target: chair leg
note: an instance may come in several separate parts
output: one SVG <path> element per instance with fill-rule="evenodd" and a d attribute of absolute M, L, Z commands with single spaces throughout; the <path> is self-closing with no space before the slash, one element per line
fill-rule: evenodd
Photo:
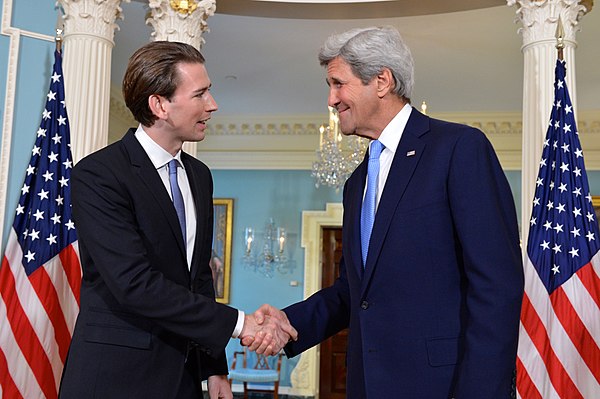
<path fill-rule="evenodd" d="M 247 386 L 247 382 L 245 382 L 243 383 L 244 387 L 244 399 L 248 399 L 248 393 Z"/>
<path fill-rule="evenodd" d="M 278 381 L 274 383 L 274 399 L 278 399 L 278 395 L 279 381 Z"/>

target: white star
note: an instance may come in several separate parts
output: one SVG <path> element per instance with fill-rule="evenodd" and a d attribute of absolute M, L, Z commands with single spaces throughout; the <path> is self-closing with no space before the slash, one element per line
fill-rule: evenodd
<path fill-rule="evenodd" d="M 52 151 L 50 155 L 48 155 L 49 162 L 51 163 L 55 161 L 58 161 L 57 156 L 58 158 L 58 154 L 56 154 L 53 152 Z"/>
<path fill-rule="evenodd" d="M 557 109 L 561 107 L 561 100 L 558 100 L 556 103 L 556 107 Z M 562 83 L 560 80 L 559 83 L 560 87 L 562 87 Z"/>
<path fill-rule="evenodd" d="M 63 197 L 62 197 L 59 195 L 56 199 L 57 205 L 63 205 Z"/>
<path fill-rule="evenodd" d="M 583 156 L 582 150 L 580 149 L 576 149 L 574 153 L 576 156 L 578 158 Z"/>
<path fill-rule="evenodd" d="M 28 252 L 25 256 L 26 257 L 28 262 L 30 262 L 35 259 L 35 253 L 32 253 L 29 249 Z"/>
<path fill-rule="evenodd" d="M 16 209 L 16 214 L 19 215 L 24 213 L 24 208 L 23 206 L 19 204 Z"/>
<path fill-rule="evenodd" d="M 548 146 L 549 146 L 549 139 L 546 139 L 543 144 L 543 146 L 544 148 Z M 550 123 L 551 125 L 552 121 L 550 121 Z"/>
<path fill-rule="evenodd" d="M 59 181 L 59 182 L 62 188 L 63 187 L 68 185 L 68 180 L 70 179 L 66 179 L 63 175 Z"/>
<path fill-rule="evenodd" d="M 581 176 L 581 171 L 577 166 L 573 171 L 574 174 L 579 177 Z"/>
<path fill-rule="evenodd" d="M 57 236 L 55 236 L 52 234 L 50 234 L 48 238 L 46 240 L 48 241 L 48 245 L 56 244 L 57 242 L 56 240 Z"/>
<path fill-rule="evenodd" d="M 61 216 L 56 214 L 55 212 L 53 216 L 51 219 L 53 222 L 53 224 L 59 224 L 60 222 L 60 220 Z"/>
<path fill-rule="evenodd" d="M 582 188 L 578 187 L 571 193 L 574 194 L 576 197 L 581 195 L 581 189 Z"/>
<path fill-rule="evenodd" d="M 69 220 L 65 225 L 67 226 L 68 230 L 75 229 L 75 226 L 73 222 L 71 221 L 73 220 Z"/>
<path fill-rule="evenodd" d="M 546 205 L 548 209 L 549 210 L 553 208 L 554 206 L 552 201 L 549 201 L 547 205 Z"/>
<path fill-rule="evenodd" d="M 54 142 L 54 144 L 57 144 L 61 142 L 61 138 L 63 138 L 57 133 L 56 132 L 55 136 L 52 137 L 52 139 Z"/>
<path fill-rule="evenodd" d="M 47 170 L 44 174 L 43 176 L 46 182 L 50 180 L 53 180 L 52 175 L 53 177 L 53 173 L 49 172 L 49 170 Z"/>
<path fill-rule="evenodd" d="M 61 115 L 57 118 L 58 124 L 59 126 L 64 125 L 66 125 L 66 118 L 65 118 Z"/>
<path fill-rule="evenodd" d="M 540 204 L 540 199 L 536 197 L 535 199 L 534 197 L 533 203 L 534 207 L 537 206 L 541 205 Z"/>
<path fill-rule="evenodd" d="M 595 240 L 594 233 L 590 231 L 589 230 L 586 236 L 586 237 L 588 240 L 589 241 Z"/>
<path fill-rule="evenodd" d="M 587 217 L 589 222 L 593 222 L 594 220 L 594 214 L 593 214 L 589 212 L 586 214 L 586 218 Z"/>
<path fill-rule="evenodd" d="M 37 194 L 40 196 L 40 200 L 47 199 L 48 199 L 48 197 L 49 191 L 45 191 L 44 189 L 41 189 L 40 193 Z"/>
<path fill-rule="evenodd" d="M 72 161 L 71 161 L 67 159 L 63 164 L 65 166 L 65 170 L 66 169 L 72 168 Z"/>
<path fill-rule="evenodd" d="M 561 147 L 565 153 L 568 152 L 570 152 L 569 148 L 569 144 L 565 143 L 561 146 Z"/>
<path fill-rule="evenodd" d="M 543 185 L 543 180 L 541 178 L 537 178 L 536 184 L 538 187 L 542 185 Z"/>
<path fill-rule="evenodd" d="M 575 256 L 579 257 L 578 250 L 579 252 L 579 249 L 575 249 L 573 246 L 572 248 L 569 252 L 572 256 L 572 258 L 577 257 Z"/>
<path fill-rule="evenodd" d="M 39 234 L 40 232 L 34 229 L 28 234 L 32 239 L 32 241 L 36 241 L 34 240 L 39 239 Z"/>
<path fill-rule="evenodd" d="M 572 106 L 568 104 L 565 106 L 565 110 L 566 114 L 568 114 L 572 112 Z"/>
<path fill-rule="evenodd" d="M 555 150 L 558 146 L 558 141 L 554 141 L 553 146 L 553 147 Z"/>
<path fill-rule="evenodd" d="M 32 156 L 35 155 L 41 155 L 41 148 L 36 146 L 34 146 L 32 150 Z"/>
<path fill-rule="evenodd" d="M 549 188 L 552 189 L 553 189 L 555 185 L 554 182 L 555 181 L 551 181 L 549 185 Z"/>
<path fill-rule="evenodd" d="M 43 129 L 40 127 L 37 132 L 37 137 L 43 136 L 44 138 L 46 135 L 46 129 Z"/>
<path fill-rule="evenodd" d="M 562 163 L 560 169 L 561 169 L 563 173 L 569 170 L 569 165 L 563 162 Z"/>
<path fill-rule="evenodd" d="M 575 219 L 578 216 L 582 216 L 581 211 L 582 210 L 578 208 L 574 208 L 575 209 L 571 212 L 573 212 Z"/>
<path fill-rule="evenodd" d="M 60 80 L 61 75 L 58 75 L 55 71 L 52 76 L 52 78 L 51 76 L 53 82 L 56 82 Z"/>
<path fill-rule="evenodd" d="M 587 199 L 590 204 L 592 201 L 592 197 L 590 193 L 588 193 L 585 198 Z"/>
<path fill-rule="evenodd" d="M 51 111 L 49 111 L 45 109 L 43 112 L 42 118 L 45 119 L 50 119 L 51 115 Z"/>
<path fill-rule="evenodd" d="M 560 273 L 559 268 L 559 266 L 555 264 L 554 265 L 552 269 L 553 273 L 555 274 Z"/>
<path fill-rule="evenodd" d="M 540 162 L 540 167 L 544 167 L 547 166 L 546 162 L 546 158 L 542 158 Z"/>
<path fill-rule="evenodd" d="M 36 219 L 36 221 L 39 221 L 40 219 L 44 219 L 43 215 L 44 213 L 44 211 L 39 211 L 41 210 L 37 209 L 34 215 L 34 216 Z"/>
<path fill-rule="evenodd" d="M 565 204 L 560 204 L 559 202 L 559 205 L 555 208 L 558 210 L 559 214 L 565 211 Z"/>
<path fill-rule="evenodd" d="M 31 188 L 25 184 L 24 184 L 21 190 L 22 191 L 22 195 L 23 195 L 29 192 L 29 188 Z"/>
<path fill-rule="evenodd" d="M 554 125 L 554 128 L 557 129 L 560 127 L 560 124 L 558 120 L 557 120 Z M 554 148 L 556 148 L 555 146 Z"/>
<path fill-rule="evenodd" d="M 555 253 L 563 252 L 561 250 L 561 246 L 557 244 L 555 244 L 554 248 L 553 246 L 553 251 L 555 251 Z"/>
<path fill-rule="evenodd" d="M 559 189 L 562 193 L 563 192 L 567 190 L 566 184 L 565 183 L 561 183 L 559 187 Z"/>
<path fill-rule="evenodd" d="M 570 132 L 571 130 L 571 126 L 567 124 L 565 124 L 565 127 L 564 125 L 563 130 L 565 134 Z"/>
<path fill-rule="evenodd" d="M 546 231 L 552 228 L 551 223 L 550 221 L 546 221 L 544 225 L 544 227 Z"/>
<path fill-rule="evenodd" d="M 27 170 L 27 176 L 31 175 L 35 173 L 35 167 L 31 166 L 33 165 L 28 165 Z"/>
<path fill-rule="evenodd" d="M 56 100 L 56 92 L 50 91 L 49 92 L 47 95 L 48 101 Z"/>
<path fill-rule="evenodd" d="M 550 249 L 549 248 L 549 242 L 548 242 L 544 240 L 540 245 L 543 249 L 544 250 Z"/>
<path fill-rule="evenodd" d="M 558 80 L 557 85 L 558 88 L 563 88 L 563 82 L 562 80 Z M 560 100 L 558 100 L 558 105 L 556 105 L 560 107 Z"/>
<path fill-rule="evenodd" d="M 572 233 L 574 237 L 576 237 L 580 236 L 580 229 L 578 229 L 574 227 L 572 231 L 570 232 Z"/>
<path fill-rule="evenodd" d="M 557 223 L 555 227 L 554 226 L 554 230 L 556 230 L 556 233 L 563 232 L 563 225 Z"/>
<path fill-rule="evenodd" d="M 555 161 L 553 161 L 551 166 L 552 168 L 553 171 L 555 169 L 555 165 L 556 165 Z M 556 149 L 556 146 L 555 147 Z"/>

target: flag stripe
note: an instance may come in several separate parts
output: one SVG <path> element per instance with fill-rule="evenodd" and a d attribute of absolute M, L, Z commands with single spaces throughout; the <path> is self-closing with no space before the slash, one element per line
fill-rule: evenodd
<path fill-rule="evenodd" d="M 522 398 L 533 399 L 542 399 L 541 395 L 537 389 L 520 359 L 517 359 L 517 377 L 519 394 Z"/>
<path fill-rule="evenodd" d="M 8 368 L 8 362 L 4 353 L 4 349 L 0 348 L 0 389 L 1 397 L 18 399 L 23 397 L 19 391 L 17 386 L 12 378 Z M 0 303 L 4 304 L 1 300 Z"/>
<path fill-rule="evenodd" d="M 597 307 L 600 308 L 600 280 L 598 276 L 593 267 L 593 263 L 589 263 L 591 267 L 584 267 L 577 272 L 577 274 L 582 283 L 590 294 L 592 299 L 595 301 Z"/>
<path fill-rule="evenodd" d="M 47 378 L 53 375 L 52 367 L 41 343 L 32 326 L 28 317 L 19 300 L 15 287 L 15 281 L 14 276 L 9 272 L 1 274 L 0 285 L 3 287 L 2 296 L 8 310 L 8 323 L 12 329 L 18 345 L 32 370 L 46 398 L 57 398 L 56 385 L 53 378 Z M 9 269 L 9 265 L 5 256 L 2 263 L 2 269 Z"/>
<path fill-rule="evenodd" d="M 78 244 L 76 242 L 61 251 L 59 255 L 64 270 L 72 293 L 73 294 L 78 306 L 80 302 L 80 290 L 82 273 L 78 255 L 74 247 Z"/>
<path fill-rule="evenodd" d="M 523 309 L 521 317 L 521 321 L 524 327 L 538 351 L 545 360 L 545 365 L 552 383 L 560 397 L 566 397 L 574 399 L 583 397 L 567 373 L 552 347 L 547 331 L 538 315 L 532 305 L 527 294 L 525 294 L 523 300 Z"/>
<path fill-rule="evenodd" d="M 60 308 L 63 313 L 69 333 L 69 335 L 72 335 L 74 326 L 79 310 L 78 298 L 76 297 L 69 284 L 68 277 L 66 273 L 64 261 L 70 262 L 70 260 L 62 254 L 70 248 L 69 246 L 59 254 L 60 256 L 55 257 L 44 265 L 44 268 L 49 278 L 52 285 L 58 289 L 56 290 Z M 81 279 L 81 273 L 79 270 L 79 279 Z M 72 250 L 68 252 L 74 253 Z M 70 267 L 68 263 L 66 267 Z"/>

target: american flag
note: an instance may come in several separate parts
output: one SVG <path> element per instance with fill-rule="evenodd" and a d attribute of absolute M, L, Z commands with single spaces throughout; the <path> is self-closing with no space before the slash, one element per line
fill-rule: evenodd
<path fill-rule="evenodd" d="M 557 60 L 555 71 L 555 97 L 536 184 L 530 228 L 525 269 L 525 292 L 522 309 L 517 364 L 517 393 L 522 398 L 600 398 L 600 254 L 600 234 L 590 192 L 572 106 L 565 80 L 565 61 Z"/>
<path fill-rule="evenodd" d="M 0 396 L 8 398 L 56 398 L 64 361 L 66 357 L 79 307 L 79 297 L 81 273 L 76 244 L 77 238 L 71 214 L 70 176 L 72 165 L 69 126 L 64 99 L 64 88 L 60 53 L 55 51 L 55 61 L 46 102 L 30 162 L 28 166 L 0 271 Z"/>

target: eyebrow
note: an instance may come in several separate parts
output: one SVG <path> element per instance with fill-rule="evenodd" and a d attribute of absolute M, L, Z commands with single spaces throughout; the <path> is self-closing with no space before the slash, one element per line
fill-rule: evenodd
<path fill-rule="evenodd" d="M 195 95 L 203 93 L 210 89 L 212 87 L 212 83 L 207 86 L 199 89 L 194 90 L 192 94 Z"/>

